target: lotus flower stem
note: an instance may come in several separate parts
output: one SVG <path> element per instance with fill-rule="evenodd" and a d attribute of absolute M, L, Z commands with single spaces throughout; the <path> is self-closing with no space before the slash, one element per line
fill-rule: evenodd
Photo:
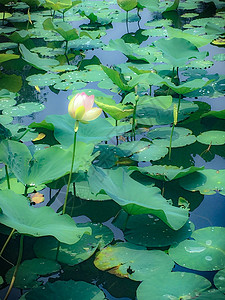
<path fill-rule="evenodd" d="M 126 23 L 127 33 L 129 33 L 128 20 L 128 10 L 126 13 Z"/>
<path fill-rule="evenodd" d="M 5 297 L 4 300 L 7 300 L 10 293 L 13 287 L 16 277 L 18 270 L 19 267 L 21 262 L 23 251 L 23 243 L 24 235 L 21 235 L 20 238 L 20 242 L 19 253 L 15 269 L 11 280 L 9 288 Z"/>
<path fill-rule="evenodd" d="M 68 181 L 66 194 L 64 203 L 63 207 L 62 214 L 65 214 L 67 201 L 68 197 L 69 189 L 71 181 L 73 169 L 75 156 L 76 144 L 77 133 L 79 125 L 79 121 L 76 120 L 75 127 L 74 140 L 73 145 L 72 160 L 71 164 L 71 168 Z"/>
<path fill-rule="evenodd" d="M 10 182 L 9 178 L 8 169 L 7 165 L 5 165 L 5 170 L 7 181 L 7 185 L 9 190 L 10 188 Z"/>
<path fill-rule="evenodd" d="M 169 150 L 169 161 L 171 158 L 171 152 L 172 142 L 172 138 L 175 126 L 174 122 L 172 127 L 170 139 Z"/>
<path fill-rule="evenodd" d="M 134 142 L 136 137 L 135 133 L 136 119 L 136 114 L 137 106 L 139 98 L 137 92 L 137 85 L 135 88 L 135 95 L 136 93 L 135 100 L 133 115 L 132 127 L 132 131 L 134 140 Z"/>
<path fill-rule="evenodd" d="M 27 197 L 28 191 L 29 186 L 27 185 L 25 185 L 25 187 L 24 196 Z"/>
<path fill-rule="evenodd" d="M 15 229 L 12 229 L 12 230 L 7 239 L 2 248 L 0 252 L 0 257 L 1 257 L 4 251 L 12 236 L 15 231 Z"/>

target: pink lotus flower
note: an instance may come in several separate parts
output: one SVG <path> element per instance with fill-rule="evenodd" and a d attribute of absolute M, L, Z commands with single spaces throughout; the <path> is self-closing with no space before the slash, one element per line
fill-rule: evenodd
<path fill-rule="evenodd" d="M 94 95 L 89 96 L 85 94 L 87 93 L 82 92 L 77 94 L 71 99 L 68 107 L 68 111 L 71 117 L 83 123 L 94 120 L 99 117 L 102 111 L 102 109 L 94 107 L 93 109 L 94 99 Z"/>

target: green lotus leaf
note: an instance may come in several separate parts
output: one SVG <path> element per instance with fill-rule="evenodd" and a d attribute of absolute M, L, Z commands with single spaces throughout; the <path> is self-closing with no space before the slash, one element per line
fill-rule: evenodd
<path fill-rule="evenodd" d="M 141 105 L 149 105 L 149 104 L 157 107 L 157 106 L 162 108 L 165 109 L 169 109 L 171 107 L 173 99 L 172 96 L 168 95 L 169 96 L 154 96 L 156 97 L 144 96 L 140 97 L 138 103 L 139 107 Z"/>
<path fill-rule="evenodd" d="M 116 120 L 121 120 L 119 119 L 125 118 L 133 113 L 133 107 L 134 106 L 121 104 L 122 103 L 116 104 L 116 103 L 113 99 L 104 97 L 99 97 L 95 99 L 95 103 L 107 113 L 111 116 Z"/>
<path fill-rule="evenodd" d="M 72 266 L 78 264 L 92 256 L 97 249 L 101 249 L 111 242 L 113 238 L 113 234 L 110 229 L 104 226 L 90 223 L 85 223 L 87 224 L 78 225 L 78 228 L 82 228 L 85 226 L 91 227 L 92 231 L 92 235 L 83 235 L 79 241 L 74 244 L 70 245 L 61 243 L 57 257 L 58 262 Z M 58 241 L 52 237 L 44 237 L 39 239 L 38 239 L 34 246 L 34 250 L 37 257 L 50 259 L 54 260 L 56 256 L 57 252 Z"/>
<path fill-rule="evenodd" d="M 52 235 L 62 243 L 73 244 L 80 240 L 81 236 L 85 233 L 91 233 L 91 229 L 88 227 L 78 228 L 72 218 L 67 215 L 60 215 L 56 214 L 52 208 L 48 207 L 42 207 L 36 208 L 32 207 L 25 196 L 15 194 L 12 190 L 7 190 L 3 191 L 0 191 L 0 206 L 1 210 L 0 215 L 0 223 L 12 228 L 16 229 L 19 233 L 24 234 L 30 235 L 38 237 Z"/>
<path fill-rule="evenodd" d="M 35 53 L 30 52 L 24 45 L 20 45 L 20 51 L 22 55 L 22 58 L 34 67 L 43 70 L 48 71 L 53 67 L 59 64 L 59 63 L 57 60 L 48 58 L 41 58 Z"/>
<path fill-rule="evenodd" d="M 158 218 L 157 218 L 152 215 L 143 215 L 129 216 L 127 223 L 126 222 L 127 214 L 123 211 L 121 211 L 114 220 L 113 224 L 123 230 L 125 240 L 131 243 L 147 247 L 164 247 L 176 244 L 190 237 L 194 229 L 194 225 L 189 221 L 179 230 L 174 230 L 169 227 L 163 222 Z M 126 229 L 124 229 L 124 224 L 126 224 Z"/>
<path fill-rule="evenodd" d="M 167 181 L 175 180 L 186 176 L 200 170 L 204 169 L 204 167 L 200 167 L 202 168 L 192 166 L 186 169 L 182 167 L 172 166 L 152 165 L 154 166 L 140 167 L 132 167 L 128 168 L 131 170 L 135 170 L 139 171 L 148 176 L 154 178 L 158 180 Z"/>
<path fill-rule="evenodd" d="M 45 0 L 45 2 L 44 6 L 50 9 L 52 9 L 56 11 L 62 9 L 66 9 L 72 7 L 72 1 L 70 0 Z"/>
<path fill-rule="evenodd" d="M 196 299 L 201 300 L 209 300 L 214 299 L 221 300 L 225 300 L 225 295 L 220 292 L 219 290 L 215 289 L 212 289 L 208 290 L 200 294 L 200 296 Z"/>
<path fill-rule="evenodd" d="M 197 61 L 192 61 L 187 64 L 186 66 L 190 68 L 209 68 L 213 66 L 214 64 L 214 62 L 213 61 L 205 60 L 195 60 Z"/>
<path fill-rule="evenodd" d="M 137 6 L 137 0 L 117 0 L 117 3 L 123 10 L 128 11 L 132 10 L 133 9 Z"/>
<path fill-rule="evenodd" d="M 18 44 L 19 43 L 23 43 L 30 38 L 30 33 L 26 30 L 19 30 L 21 31 L 16 31 L 14 32 L 9 36 L 8 37 L 11 41 Z"/>
<path fill-rule="evenodd" d="M 69 42 L 69 46 L 67 46 L 71 49 L 78 50 L 90 50 L 100 48 L 103 46 L 103 42 L 102 41 L 98 39 L 92 40 L 91 38 L 83 36 L 83 37 L 80 38 Z"/>
<path fill-rule="evenodd" d="M 53 23 L 51 18 L 47 18 L 43 23 L 43 28 L 46 30 L 53 30 L 60 34 L 66 41 L 71 41 L 79 38 L 79 36 L 77 30 L 73 28 L 70 24 L 65 22 L 61 22 Z"/>
<path fill-rule="evenodd" d="M 191 131 L 185 128 L 179 127 L 175 127 L 172 138 L 172 147 L 183 147 L 187 145 L 189 145 L 195 142 L 196 141 L 196 137 L 194 135 L 193 136 Z M 170 127 L 158 127 L 158 128 L 151 130 L 147 135 L 152 141 L 156 146 L 160 146 L 169 147 L 170 143 L 171 132 L 172 128 Z"/>
<path fill-rule="evenodd" d="M 199 18 L 191 21 L 190 24 L 190 25 L 195 26 L 201 26 L 205 27 L 209 22 L 214 24 L 220 27 L 223 27 L 224 25 L 224 19 L 222 18 L 209 17 L 207 18 Z"/>
<path fill-rule="evenodd" d="M 14 74 L 10 75 L 0 72 L 0 89 L 7 89 L 8 91 L 16 93 L 17 92 L 21 89 L 22 85 L 22 80 L 21 76 L 16 75 Z"/>
<path fill-rule="evenodd" d="M 0 45 L 0 49 L 1 51 L 4 50 L 12 49 L 17 47 L 18 45 L 16 43 L 8 42 L 4 42 L 6 43 L 1 43 Z"/>
<path fill-rule="evenodd" d="M 47 275 L 59 271 L 61 267 L 56 261 L 38 258 L 35 258 L 31 260 L 26 260 L 22 262 L 22 263 L 19 267 L 14 284 L 14 287 L 22 289 L 25 289 L 37 287 L 41 285 L 41 281 L 36 281 L 40 276 L 41 275 Z M 16 267 L 12 267 L 6 274 L 6 280 L 8 284 L 10 284 L 15 268 Z"/>
<path fill-rule="evenodd" d="M 71 164 L 72 151 L 72 147 L 65 150 L 57 146 L 50 147 L 46 149 L 35 152 L 33 159 L 30 152 L 26 145 L 15 141 L 9 140 L 0 142 L 0 161 L 6 163 L 17 178 L 19 180 L 24 184 L 35 186 L 55 180 L 69 173 Z M 84 170 L 88 169 L 91 162 L 95 156 L 91 155 L 93 150 L 94 144 L 86 144 L 82 142 L 78 142 L 76 146 L 76 152 L 73 172 L 77 172 L 80 170 Z"/>
<path fill-rule="evenodd" d="M 214 277 L 214 283 L 216 287 L 217 288 L 223 293 L 225 293 L 225 269 L 221 269 L 223 270 L 218 271 Z"/>
<path fill-rule="evenodd" d="M 176 263 L 187 268 L 203 271 L 211 271 L 223 269 L 225 266 L 225 246 L 224 242 L 225 234 L 225 228 L 221 227 L 207 227 L 194 231 L 191 236 L 192 240 L 186 240 L 182 242 L 176 246 L 172 246 L 169 250 L 169 254 L 173 260 L 174 259 Z"/>
<path fill-rule="evenodd" d="M 24 185 L 15 178 L 10 176 L 9 179 L 10 185 L 10 189 L 17 194 L 23 194 L 25 189 Z M 41 190 L 46 187 L 45 186 L 45 185 L 41 185 L 37 187 L 29 187 L 27 192 L 29 193 L 33 193 L 35 189 L 36 192 L 37 191 Z M 7 180 L 6 177 L 4 181 L 1 180 L 0 187 L 1 190 L 7 190 L 8 188 Z"/>
<path fill-rule="evenodd" d="M 145 25 L 149 27 L 156 27 L 154 28 L 166 27 L 172 25 L 172 21 L 168 19 L 159 19 L 161 20 L 157 20 L 151 21 L 146 23 Z"/>
<path fill-rule="evenodd" d="M 210 288 L 211 284 L 209 280 L 199 275 L 183 272 L 170 272 L 172 273 L 166 272 L 155 272 L 150 274 L 149 278 L 140 284 L 137 290 L 137 299 L 140 300 L 148 299 L 151 300 L 159 300 L 164 298 L 171 299 L 188 299 L 194 298 L 204 291 Z"/>
<path fill-rule="evenodd" d="M 10 116 L 0 115 L 0 124 L 4 125 L 8 125 L 9 124 L 13 121 L 13 118 Z"/>
<path fill-rule="evenodd" d="M 201 115 L 201 118 L 208 117 L 214 117 L 222 119 L 225 119 L 225 110 L 220 110 L 222 111 L 210 111 L 205 113 Z"/>
<path fill-rule="evenodd" d="M 121 168 L 114 170 L 107 170 L 96 167 L 90 169 L 88 173 L 88 178 L 91 189 L 93 192 L 97 193 L 102 190 L 123 208 L 128 214 L 133 215 L 145 214 L 149 213 L 155 215 L 172 228 L 176 230 L 180 229 L 187 221 L 187 210 L 170 205 L 168 201 L 164 198 L 162 196 L 159 189 L 155 187 L 147 187 L 134 180 Z"/>
<path fill-rule="evenodd" d="M 224 145 L 225 143 L 225 131 L 211 130 L 212 131 L 207 131 L 202 133 L 198 136 L 197 137 L 197 141 L 203 144 L 212 145 Z"/>
<path fill-rule="evenodd" d="M 213 38 L 205 36 L 197 36 L 186 32 L 176 28 L 170 27 L 168 27 L 167 30 L 168 34 L 170 38 L 182 38 L 187 40 L 198 48 L 209 44 L 213 39 Z"/>
<path fill-rule="evenodd" d="M 204 169 L 206 170 L 199 171 L 188 176 L 183 179 L 180 179 L 180 185 L 185 189 L 192 191 L 198 191 L 202 194 L 207 195 L 212 195 L 216 193 L 217 192 L 223 195 L 225 195 L 225 170 L 220 170 Z"/>
<path fill-rule="evenodd" d="M 13 15 L 7 12 L 1 12 L 0 15 L 0 20 L 6 19 L 11 17 Z M 1 0 L 1 2 L 2 2 L 2 1 Z"/>
<path fill-rule="evenodd" d="M 218 53 L 220 54 L 215 54 L 213 57 L 214 60 L 217 61 L 225 61 L 225 53 Z"/>
<path fill-rule="evenodd" d="M 71 280 L 67 281 L 59 281 L 52 283 L 48 283 L 43 286 L 33 289 L 21 297 L 20 300 L 33 300 L 39 298 L 44 300 L 51 299 L 68 299 L 75 300 L 79 299 L 88 300 L 104 300 L 105 298 L 104 294 L 97 286 L 81 281 L 76 281 Z"/>
<path fill-rule="evenodd" d="M 13 106 L 17 103 L 16 100 L 15 100 L 11 98 L 11 99 L 6 97 L 6 98 L 1 97 L 0 100 L 0 109 L 3 110 L 7 108 L 9 108 Z"/>
<path fill-rule="evenodd" d="M 184 13 L 184 14 L 180 16 L 183 18 L 189 18 L 187 19 L 191 18 L 194 18 L 198 16 L 200 14 L 196 13 Z"/>
<path fill-rule="evenodd" d="M 97 119 L 87 124 L 80 124 L 77 137 L 78 141 L 84 141 L 90 143 L 96 143 L 101 141 L 108 140 L 115 136 L 120 136 L 125 132 L 130 130 L 132 125 L 124 122 L 118 122 L 116 127 L 112 121 L 111 123 L 109 118 L 105 119 L 101 118 L 97 118 Z M 75 120 L 71 118 L 68 114 L 64 115 L 49 115 L 46 119 L 48 123 L 52 123 L 54 126 L 54 135 L 57 140 L 63 145 L 67 147 L 71 145 L 73 140 L 74 132 L 74 128 Z M 115 124 L 115 120 L 111 119 L 113 120 Z"/>
<path fill-rule="evenodd" d="M 173 115 L 174 105 L 175 103 L 177 107 L 178 105 L 178 99 L 173 99 L 172 105 L 167 109 L 162 109 L 159 105 L 158 101 L 153 101 L 149 102 L 149 104 L 137 106 L 137 110 L 136 117 L 138 124 L 149 125 L 166 125 L 170 123 L 173 123 L 174 118 Z M 181 99 L 180 109 L 179 112 L 178 117 L 178 121 L 180 121 L 186 119 L 189 115 L 190 114 L 198 109 L 198 105 L 197 105 L 192 102 Z"/>
<path fill-rule="evenodd" d="M 39 103 L 33 102 L 26 102 L 28 103 L 23 103 L 12 107 L 8 107 L 3 110 L 3 114 L 7 116 L 8 116 L 16 117 L 21 116 L 19 117 L 29 115 L 33 113 L 42 111 L 45 107 L 44 105 Z"/>
<path fill-rule="evenodd" d="M 54 85 L 56 83 L 60 81 L 60 79 L 59 75 L 52 73 L 46 73 L 44 74 L 32 75 L 27 77 L 26 79 L 29 83 L 29 85 L 33 86 L 37 86 L 41 87 Z"/>
<path fill-rule="evenodd" d="M 153 161 L 158 160 L 163 157 L 168 153 L 168 150 L 166 146 L 157 146 L 149 142 L 141 141 L 131 141 L 133 142 L 126 143 L 122 143 L 122 144 L 118 146 L 118 148 L 124 151 L 130 152 L 130 153 L 129 157 L 134 160 L 139 161 Z"/>
<path fill-rule="evenodd" d="M 97 268 L 103 271 L 106 271 L 119 277 L 123 277 L 131 279 L 136 281 L 140 281 L 146 279 L 153 272 L 168 272 L 172 269 L 174 264 L 167 254 L 162 251 L 158 250 L 151 250 L 149 251 L 144 247 L 133 245 L 129 243 L 116 243 L 118 244 L 108 246 L 97 253 L 94 263 Z"/>
<path fill-rule="evenodd" d="M 169 60 L 173 65 L 175 67 L 183 66 L 189 59 L 194 58 L 201 59 L 205 58 L 206 54 L 206 52 L 199 52 L 198 48 L 195 45 L 183 38 L 173 38 L 168 40 L 164 39 L 157 40 L 154 44 L 158 48 L 162 51 L 166 58 L 170 59 Z"/>
<path fill-rule="evenodd" d="M 10 60 L 14 59 L 18 59 L 19 57 L 19 55 L 13 54 L 0 54 L 0 63 Z"/>

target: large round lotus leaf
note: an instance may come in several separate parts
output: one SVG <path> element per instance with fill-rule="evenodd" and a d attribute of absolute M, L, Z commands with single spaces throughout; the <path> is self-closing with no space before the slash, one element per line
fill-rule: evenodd
<path fill-rule="evenodd" d="M 159 271 L 163 272 L 172 270 L 174 264 L 167 254 L 162 251 L 158 250 L 153 250 L 149 251 L 145 248 L 127 243 L 118 243 L 118 244 L 111 246 L 106 247 L 97 253 L 94 263 L 97 268 L 103 271 L 107 271 L 112 274 L 114 274 L 119 277 L 129 278 L 133 280 L 140 281 L 146 279 L 151 273 L 155 271 Z"/>
<path fill-rule="evenodd" d="M 189 145 L 195 142 L 196 141 L 196 137 L 194 135 L 193 136 L 191 131 L 185 128 L 179 127 L 175 127 L 172 137 L 172 143 L 171 147 L 183 147 L 187 145 Z M 171 132 L 172 128 L 170 127 L 159 127 L 157 128 L 152 130 L 147 134 L 148 138 L 152 139 L 153 143 L 157 146 L 165 147 L 169 147 L 170 143 Z"/>
<path fill-rule="evenodd" d="M 187 221 L 187 210 L 173 206 L 162 196 L 158 188 L 150 186 L 145 186 L 134 180 L 121 168 L 115 170 L 107 169 L 108 170 L 97 167 L 89 169 L 88 178 L 90 186 L 93 192 L 97 193 L 102 190 L 104 191 L 130 215 L 137 215 L 150 213 L 156 216 L 166 223 L 167 225 L 176 230 L 180 229 Z"/>
<path fill-rule="evenodd" d="M 180 179 L 180 184 L 183 188 L 195 192 L 193 191 L 198 191 L 202 194 L 207 195 L 212 195 L 218 192 L 223 195 L 225 195 L 225 170 L 221 170 L 205 169 L 206 170 L 199 171 L 184 178 Z"/>
<path fill-rule="evenodd" d="M 52 283 L 48 283 L 43 286 L 33 289 L 29 292 L 23 295 L 19 300 L 35 300 L 39 299 L 48 300 L 60 300 L 65 299 L 76 300 L 80 299 L 85 300 L 104 300 L 105 298 L 104 294 L 98 287 L 88 283 L 80 281 L 76 282 L 72 280 L 67 281 L 59 281 Z"/>
<path fill-rule="evenodd" d="M 174 261 L 181 266 L 196 270 L 205 271 L 211 271 L 223 269 L 225 266 L 225 242 L 224 244 L 225 236 L 225 228 L 221 227 L 206 227 L 193 232 L 192 237 L 191 235 L 192 240 L 187 240 L 182 242 L 176 246 L 172 246 L 169 250 L 169 254 Z"/>
<path fill-rule="evenodd" d="M 27 77 L 26 80 L 29 81 L 29 85 L 34 86 L 44 87 L 45 86 L 49 86 L 53 85 L 59 81 L 60 81 L 60 79 L 59 75 L 52 73 L 47 73 L 43 74 L 33 75 Z"/>
<path fill-rule="evenodd" d="M 189 221 L 180 229 L 175 231 L 170 228 L 166 224 L 156 217 L 151 215 L 145 215 L 129 216 L 127 223 L 126 222 L 127 214 L 122 210 L 113 222 L 113 224 L 123 230 L 125 239 L 129 242 L 135 244 L 148 247 L 163 247 L 168 246 L 179 243 L 189 237 L 194 229 L 194 225 Z M 124 230 L 124 224 L 126 224 L 126 229 Z"/>
<path fill-rule="evenodd" d="M 69 90 L 80 89 L 84 88 L 87 84 L 83 82 L 75 82 L 73 83 L 65 81 L 61 81 L 63 82 L 57 82 L 54 86 L 55 89 L 64 90 Z"/>
<path fill-rule="evenodd" d="M 82 182 L 77 182 L 75 183 L 76 189 L 76 196 L 82 199 L 93 200 L 103 201 L 104 200 L 109 200 L 111 199 L 108 195 L 100 194 L 95 195 L 95 194 L 91 192 L 90 187 L 88 183 L 88 181 L 80 181 Z"/>
<path fill-rule="evenodd" d="M 171 299 L 175 300 L 182 299 L 193 299 L 199 295 L 202 292 L 210 288 L 211 284 L 207 279 L 201 276 L 195 274 L 182 272 L 173 272 L 169 273 L 161 272 L 155 272 L 149 275 L 148 280 L 143 281 L 139 286 L 137 290 L 137 300 L 154 300 Z"/>
<path fill-rule="evenodd" d="M 170 123 L 173 123 L 174 118 L 173 115 L 174 105 L 175 103 L 178 108 L 178 99 L 173 99 L 173 102 L 171 106 L 167 109 L 165 109 L 161 107 L 154 102 L 149 102 L 149 104 L 137 106 L 137 110 L 136 117 L 137 121 L 139 124 L 150 125 L 166 125 Z M 197 110 L 198 110 L 198 106 L 192 102 L 181 99 L 181 103 L 179 112 L 178 117 L 178 121 L 179 121 L 183 120 L 189 116 L 189 114 Z"/>
<path fill-rule="evenodd" d="M 200 118 L 207 117 L 214 117 L 222 119 L 225 119 L 225 110 L 220 110 L 222 111 L 210 111 L 206 112 L 200 116 L 202 117 Z"/>
<path fill-rule="evenodd" d="M 78 264 L 87 259 L 94 254 L 97 248 L 101 249 L 102 248 L 111 242 L 113 238 L 113 234 L 110 229 L 102 225 L 92 224 L 87 222 L 86 225 L 92 228 L 92 235 L 83 235 L 81 239 L 76 243 L 71 245 L 60 243 L 60 245 L 57 260 L 58 262 L 67 264 L 72 266 Z M 34 250 L 37 257 L 45 258 L 54 260 L 56 258 L 57 252 L 58 241 L 51 237 L 45 237 L 37 240 L 34 246 Z M 78 226 L 79 228 L 83 228 L 84 224 Z"/>
<path fill-rule="evenodd" d="M 16 48 L 18 45 L 16 43 L 8 42 L 4 42 L 6 43 L 1 43 L 0 46 L 0 51 L 1 51 L 9 49 Z"/>
<path fill-rule="evenodd" d="M 124 10 L 127 11 L 129 11 L 133 9 L 137 6 L 137 0 L 117 0 L 118 5 Z"/>
<path fill-rule="evenodd" d="M 130 158 L 136 161 L 153 161 L 158 160 L 163 157 L 168 153 L 168 149 L 164 145 L 160 146 L 157 146 L 149 142 L 141 141 L 135 141 L 131 142 L 123 143 L 118 147 L 122 150 L 125 151 L 130 151 Z"/>
<path fill-rule="evenodd" d="M 19 117 L 29 115 L 33 113 L 42 111 L 45 107 L 44 105 L 39 103 L 33 102 L 29 102 L 27 103 L 23 103 L 16 106 L 10 107 L 3 110 L 3 114 L 9 116 L 16 117 L 21 116 Z"/>
<path fill-rule="evenodd" d="M 81 236 L 85 233 L 90 233 L 91 229 L 87 227 L 82 228 L 78 228 L 72 218 L 67 215 L 60 215 L 56 214 L 52 208 L 48 207 L 43 207 L 35 208 L 30 206 L 29 202 L 25 196 L 15 194 L 12 190 L 6 190 L 4 191 L 0 191 L 0 222 L 5 225 L 12 228 L 16 229 L 19 233 L 26 234 L 38 237 L 51 235 L 58 239 L 61 242 L 71 244 L 75 243 L 80 240 Z"/>
<path fill-rule="evenodd" d="M 14 287 L 22 289 L 26 289 L 36 287 L 40 285 L 42 281 L 36 281 L 37 278 L 41 275 L 47 275 L 59 271 L 61 267 L 56 261 L 54 261 L 46 259 L 35 258 L 31 260 L 26 260 L 22 262 L 22 263 L 19 267 L 15 282 L 14 283 Z M 6 274 L 6 280 L 8 284 L 10 283 L 15 269 L 15 267 L 12 267 Z"/>
<path fill-rule="evenodd" d="M 4 125 L 8 125 L 9 124 L 13 121 L 13 118 L 10 116 L 0 115 L 0 124 Z"/>
<path fill-rule="evenodd" d="M 203 144 L 212 145 L 221 145 L 225 144 L 225 131 L 211 130 L 212 131 L 207 131 L 202 133 L 198 136 L 197 137 L 197 141 Z"/>
<path fill-rule="evenodd" d="M 218 271 L 214 277 L 214 283 L 217 288 L 223 293 L 225 293 L 225 269 Z"/>
<path fill-rule="evenodd" d="M 113 122 L 110 123 L 110 118 L 104 119 L 100 117 L 95 120 L 87 124 L 80 123 L 78 132 L 77 137 L 78 141 L 83 141 L 87 143 L 93 142 L 96 143 L 101 141 L 108 140 L 115 136 L 120 136 L 125 132 L 130 130 L 132 126 L 128 123 L 122 122 L 118 122 L 117 126 L 112 124 L 115 124 L 115 120 L 111 119 Z M 65 146 L 69 146 L 73 143 L 74 129 L 75 120 L 69 116 L 69 114 L 64 115 L 50 115 L 46 117 L 47 122 L 51 123 L 55 126 L 54 133 L 55 137 L 61 144 Z"/>
<path fill-rule="evenodd" d="M 210 289 L 210 290 L 205 291 L 202 293 L 200 295 L 197 299 L 198 300 L 210 300 L 214 299 L 219 300 L 225 300 L 225 295 L 223 294 L 218 290 L 214 289 Z"/>
<path fill-rule="evenodd" d="M 173 38 L 171 39 L 162 39 L 158 40 L 154 43 L 156 47 L 162 51 L 166 58 L 170 59 L 169 60 L 173 65 L 175 67 L 183 66 L 190 58 L 194 58 L 201 59 L 205 57 L 206 56 L 206 52 L 199 52 L 198 48 L 193 44 L 187 40 L 183 38 Z"/>
<path fill-rule="evenodd" d="M 128 169 L 132 170 L 136 170 L 148 176 L 159 180 L 168 181 L 174 180 L 188 175 L 204 168 L 204 167 L 199 168 L 197 167 L 192 166 L 188 168 L 184 169 L 183 167 L 172 166 L 168 166 L 154 165 L 153 166 L 141 167 L 131 167 Z"/>

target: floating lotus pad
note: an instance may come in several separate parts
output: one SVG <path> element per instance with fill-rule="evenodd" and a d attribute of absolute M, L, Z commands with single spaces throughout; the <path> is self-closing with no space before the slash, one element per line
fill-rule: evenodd
<path fill-rule="evenodd" d="M 27 289 L 37 287 L 43 282 L 37 280 L 40 275 L 47 275 L 59 271 L 61 267 L 56 261 L 49 260 L 45 259 L 35 258 L 31 260 L 26 260 L 22 262 L 22 263 L 19 267 L 14 284 L 14 287 L 22 289 Z M 10 284 L 13 274 L 15 267 L 12 267 L 6 274 L 6 280 L 8 284 Z"/>
<path fill-rule="evenodd" d="M 83 228 L 86 226 L 91 227 L 92 231 L 92 235 L 83 235 L 79 241 L 74 244 L 69 245 L 67 244 L 60 243 L 59 252 L 58 251 L 57 261 L 61 263 L 67 264 L 71 266 L 78 264 L 87 259 L 93 255 L 97 248 L 101 249 L 111 242 L 113 238 L 113 234 L 110 229 L 102 225 L 95 224 L 89 223 L 78 225 L 78 228 Z M 44 237 L 37 240 L 34 246 L 34 250 L 37 257 L 51 259 L 55 260 L 57 252 L 58 241 L 52 237 Z"/>
<path fill-rule="evenodd" d="M 119 277 L 132 279 L 133 280 L 140 281 L 146 279 L 153 272 L 163 272 L 172 270 L 174 264 L 167 254 L 162 251 L 158 250 L 152 250 L 148 251 L 146 248 L 130 244 L 131 243 L 118 243 L 115 245 L 106 247 L 97 253 L 94 263 L 97 268 L 103 271 L 106 271 Z"/>
<path fill-rule="evenodd" d="M 0 217 L 0 222 L 5 225 L 12 228 L 16 229 L 20 234 L 26 234 L 38 237 L 51 235 L 58 239 L 61 242 L 65 243 L 72 244 L 80 240 L 81 236 L 85 233 L 91 233 L 91 227 L 78 228 L 72 218 L 67 215 L 57 215 L 52 208 L 48 207 L 42 207 L 36 208 L 32 207 L 26 197 L 16 194 L 10 190 L 6 190 L 4 191 L 0 191 L 0 206 L 1 210 Z"/>
<path fill-rule="evenodd" d="M 224 131 L 212 130 L 211 131 L 207 131 L 202 133 L 198 136 L 197 137 L 197 141 L 203 144 L 210 145 L 224 145 L 225 143 L 225 133 Z M 208 114 L 211 115 L 213 114 Z"/>
<path fill-rule="evenodd" d="M 23 295 L 20 299 L 21 300 L 44 299 L 68 299 L 75 300 L 79 299 L 86 300 L 104 300 L 105 296 L 103 292 L 96 286 L 85 282 L 69 280 L 70 281 L 59 281 L 52 283 L 47 283 L 43 286 L 33 289 L 27 293 Z"/>
<path fill-rule="evenodd" d="M 146 299 L 150 300 L 171 299 L 188 299 L 194 298 L 204 291 L 210 288 L 211 284 L 210 281 L 203 277 L 195 274 L 182 272 L 152 272 L 147 280 L 144 280 L 139 286 L 137 290 L 137 300 L 144 300 Z"/>
<path fill-rule="evenodd" d="M 204 167 L 199 168 L 197 167 L 192 166 L 188 168 L 184 169 L 183 167 L 172 166 L 152 165 L 154 166 L 140 167 L 131 167 L 128 169 L 139 171 L 148 176 L 159 180 L 168 181 L 175 180 L 188 175 L 197 171 L 204 169 Z"/>
<path fill-rule="evenodd" d="M 202 294 L 201 292 L 200 296 L 196 299 L 201 300 L 210 300 L 214 299 L 219 300 L 225 300 L 225 295 L 220 292 L 219 290 L 215 289 L 211 289 L 206 291 L 205 290 Z"/>
<path fill-rule="evenodd" d="M 206 169 L 204 170 L 198 171 L 184 178 L 180 179 L 180 184 L 183 188 L 188 190 L 191 191 L 198 191 L 202 194 L 207 195 L 212 195 L 218 192 L 223 195 L 225 195 L 225 170 L 220 170 Z"/>
<path fill-rule="evenodd" d="M 225 245 L 224 241 L 225 237 L 225 227 L 207 227 L 194 231 L 191 237 L 192 239 L 181 242 L 178 246 L 172 246 L 169 250 L 169 254 L 173 260 L 174 259 L 176 263 L 184 267 L 196 270 L 203 271 L 213 271 L 223 269 L 225 266 Z"/>
<path fill-rule="evenodd" d="M 116 218 L 113 223 L 117 227 L 124 231 L 124 237 L 128 242 L 139 245 L 147 247 L 164 247 L 176 244 L 190 237 L 194 229 L 194 225 L 189 221 L 179 230 L 173 230 L 164 223 L 158 218 L 151 215 L 143 215 L 129 216 L 125 231 L 124 229 L 124 225 L 126 221 L 127 215 L 123 210 Z"/>
<path fill-rule="evenodd" d="M 49 86 L 53 85 L 59 81 L 60 81 L 60 79 L 59 75 L 52 73 L 47 73 L 43 74 L 33 75 L 27 77 L 26 79 L 29 83 L 29 85 L 34 86 L 44 87 L 45 86 Z"/>
<path fill-rule="evenodd" d="M 26 103 L 18 104 L 18 105 L 11 107 L 6 108 L 3 110 L 3 114 L 9 116 L 16 117 L 21 116 L 19 117 L 29 115 L 33 113 L 42 111 L 45 107 L 44 105 L 39 103 L 33 102 L 28 102 Z"/>
<path fill-rule="evenodd" d="M 214 283 L 217 288 L 223 293 L 225 293 L 225 269 L 218 271 L 214 277 Z"/>
<path fill-rule="evenodd" d="M 187 145 L 189 145 L 195 142 L 196 138 L 193 134 L 192 136 L 192 131 L 189 130 L 185 128 L 179 127 L 175 127 L 172 138 L 172 148 L 175 147 L 183 147 Z M 157 146 L 165 147 L 169 147 L 170 143 L 170 139 L 172 127 L 159 127 L 158 128 L 151 130 L 147 135 L 148 138 L 152 139 L 152 142 Z"/>

